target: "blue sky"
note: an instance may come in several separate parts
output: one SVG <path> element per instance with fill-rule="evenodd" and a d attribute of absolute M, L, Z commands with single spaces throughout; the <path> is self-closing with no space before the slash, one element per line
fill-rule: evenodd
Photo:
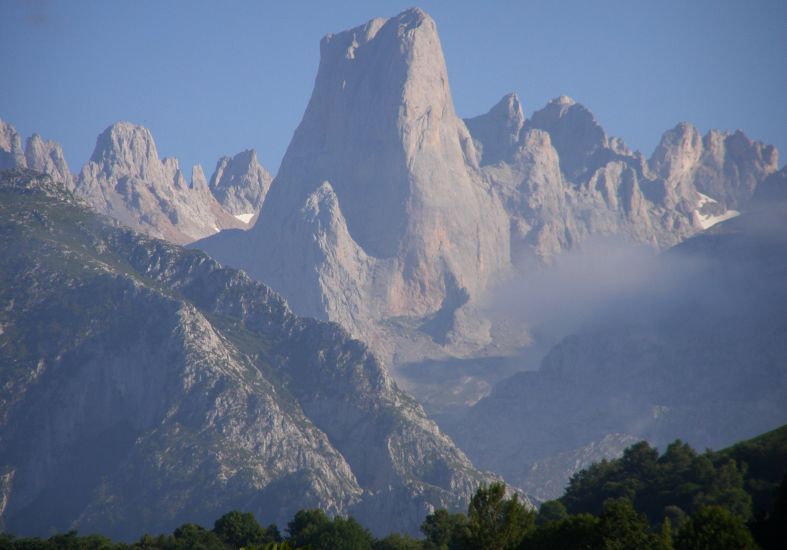
<path fill-rule="evenodd" d="M 210 175 L 219 156 L 254 147 L 265 165 L 275 171 L 305 108 L 317 70 L 320 37 L 363 23 L 374 16 L 391 16 L 412 5 L 412 1 L 313 1 L 261 2 L 0 0 L 0 117 L 12 123 L 24 137 L 36 131 L 61 143 L 72 170 L 77 172 L 92 152 L 96 136 L 115 120 L 127 120 L 150 127 L 162 156 L 177 156 L 185 168 L 199 161 Z M 451 1 L 417 3 L 435 18 L 445 52 L 455 105 L 464 118 L 484 112 L 509 90 L 519 93 L 528 115 L 557 95 L 568 94 L 592 110 L 606 130 L 649 155 L 663 132 L 682 120 L 693 122 L 703 133 L 711 128 L 744 130 L 750 137 L 776 145 L 787 160 L 787 2 L 782 0 L 714 1 L 561 1 L 463 2 Z"/>

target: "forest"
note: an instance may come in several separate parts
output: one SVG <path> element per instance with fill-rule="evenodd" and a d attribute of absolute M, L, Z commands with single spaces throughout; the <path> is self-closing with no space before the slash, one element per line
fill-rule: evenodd
<path fill-rule="evenodd" d="M 621 458 L 599 462 L 573 476 L 561 498 L 542 503 L 538 511 L 530 510 L 500 482 L 479 487 L 464 513 L 439 509 L 428 515 L 420 527 L 422 539 L 396 533 L 377 539 L 352 517 L 330 517 L 318 509 L 299 510 L 288 524 L 284 535 L 274 523 L 264 528 L 250 512 L 231 511 L 218 518 L 211 529 L 187 522 L 169 534 L 144 535 L 134 543 L 118 543 L 99 535 L 80 536 L 75 530 L 45 539 L 0 535 L 0 550 L 179 550 L 192 549 L 215 550 L 452 550 L 629 549 L 677 550 L 783 548 L 787 537 L 787 426 L 716 452 L 699 453 L 678 439 L 661 452 L 644 441 L 627 448 Z"/>

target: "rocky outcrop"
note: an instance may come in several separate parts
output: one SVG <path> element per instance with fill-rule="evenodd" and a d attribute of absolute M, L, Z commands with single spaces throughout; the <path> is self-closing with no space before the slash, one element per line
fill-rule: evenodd
<path fill-rule="evenodd" d="M 722 210 L 740 210 L 745 208 L 752 197 L 757 185 L 778 169 L 778 153 L 773 146 L 750 140 L 741 130 L 730 134 L 713 129 L 702 138 L 696 128 L 689 124 L 683 123 L 665 133 L 649 162 L 650 169 L 666 182 L 668 188 L 692 186 L 697 191 L 713 198 Z"/>
<path fill-rule="evenodd" d="M 193 167 L 189 185 L 175 158 L 159 159 L 153 137 L 147 129 L 125 122 L 116 123 L 99 136 L 93 155 L 77 177 L 71 173 L 60 145 L 35 134 L 28 139 L 24 151 L 19 136 L 11 125 L 0 120 L 0 168 L 28 168 L 48 175 L 85 199 L 96 209 L 130 227 L 153 236 L 184 244 L 226 229 L 251 227 L 260 209 L 271 180 L 270 174 L 259 164 L 255 151 L 245 151 L 231 158 L 226 156 L 220 160 L 209 186 L 200 165 Z"/>
<path fill-rule="evenodd" d="M 502 198 L 511 221 L 511 253 L 516 264 L 531 256 L 548 262 L 558 253 L 576 246 L 591 235 L 621 235 L 632 241 L 663 248 L 674 245 L 719 221 L 729 218 L 748 205 L 756 186 L 777 169 L 777 156 L 773 147 L 750 141 L 740 132 L 730 136 L 712 130 L 703 139 L 693 126 L 684 123 L 665 133 L 650 160 L 646 161 L 640 153 L 632 153 L 619 138 L 609 138 L 589 110 L 566 96 L 557 97 L 527 120 L 523 119 L 517 98 L 509 93 L 486 115 L 466 120 L 481 151 L 493 151 L 491 159 L 482 154 L 483 173 Z"/>
<path fill-rule="evenodd" d="M 614 154 L 610 146 L 605 132 L 588 109 L 567 96 L 561 96 L 550 101 L 546 107 L 533 113 L 532 117 L 526 123 L 526 127 L 543 130 L 550 134 L 553 145 L 559 155 L 561 170 L 571 183 L 580 183 L 586 180 L 596 168 L 604 164 Z"/>
<path fill-rule="evenodd" d="M 603 460 L 619 459 L 623 454 L 626 448 L 639 442 L 639 438 L 627 434 L 611 433 L 596 441 L 592 441 L 578 448 L 559 452 L 554 455 L 533 462 L 523 474 L 519 483 L 530 494 L 543 501 L 559 498 L 564 494 L 568 481 L 577 473 Z"/>
<path fill-rule="evenodd" d="M 99 136 L 91 159 L 81 170 L 77 184 L 77 194 L 86 198 L 97 210 L 118 220 L 125 225 L 153 236 L 164 238 L 176 243 L 188 243 L 227 228 L 246 226 L 223 209 L 206 187 L 188 184 L 175 158 L 159 159 L 155 143 L 149 130 L 123 121 L 113 125 Z"/>
<path fill-rule="evenodd" d="M 261 209 L 272 180 L 270 173 L 260 165 L 255 150 L 246 150 L 232 157 L 222 157 L 218 162 L 214 173 L 210 181 L 210 190 L 224 209 L 243 222 L 249 224 Z"/>
<path fill-rule="evenodd" d="M 0 169 L 26 168 L 26 160 L 20 137 L 13 126 L 1 120 L 0 121 Z"/>
<path fill-rule="evenodd" d="M 0 183 L 0 249 L 2 253 L 0 297 L 0 494 L 4 527 L 17 534 L 42 534 L 74 528 L 129 539 L 143 532 L 169 531 L 186 521 L 206 524 L 226 511 L 242 506 L 263 521 L 286 522 L 299 507 L 320 507 L 331 513 L 352 514 L 379 534 L 395 531 L 414 532 L 433 507 L 463 508 L 479 483 L 493 479 L 477 471 L 413 400 L 401 392 L 377 359 L 336 325 L 295 317 L 277 294 L 240 272 L 225 268 L 204 255 L 110 225 L 59 184 L 34 172 L 5 172 Z M 309 214 L 318 218 L 332 206 L 329 189 L 324 185 Z"/>
<path fill-rule="evenodd" d="M 272 284 L 285 295 L 299 313 L 340 321 L 356 335 L 372 338 L 374 322 L 390 317 L 419 317 L 440 311 L 454 284 L 465 291 L 471 300 L 509 263 L 508 223 L 504 210 L 479 173 L 476 149 L 464 124 L 455 114 L 447 79 L 447 73 L 434 21 L 421 10 L 411 9 L 389 20 L 375 19 L 362 26 L 322 39 L 320 65 L 312 97 L 265 201 L 258 225 L 247 235 L 235 234 L 249 243 L 228 247 L 225 238 L 201 242 L 198 246 Z M 332 246 L 319 231 L 334 226 L 336 249 L 323 251 L 296 270 L 284 269 L 314 247 Z M 308 221 L 316 204 L 328 201 L 319 211 L 328 213 L 334 222 L 316 225 Z"/>
<path fill-rule="evenodd" d="M 514 92 L 505 96 L 485 114 L 464 121 L 473 138 L 481 165 L 495 164 L 501 161 L 507 161 L 511 159 L 517 150 L 525 122 L 525 118 L 519 98 Z"/>
<path fill-rule="evenodd" d="M 61 147 L 59 143 L 49 140 L 42 139 L 40 135 L 34 134 L 27 140 L 25 154 L 27 168 L 50 175 L 56 181 L 63 182 L 68 190 L 73 190 L 75 186 L 74 177 L 70 171 Z"/>

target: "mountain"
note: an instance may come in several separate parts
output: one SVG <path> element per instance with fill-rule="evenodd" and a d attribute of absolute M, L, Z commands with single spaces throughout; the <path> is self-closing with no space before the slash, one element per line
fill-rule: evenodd
<path fill-rule="evenodd" d="M 223 208 L 237 218 L 246 223 L 251 223 L 252 219 L 260 212 L 272 179 L 270 173 L 259 163 L 255 150 L 246 150 L 232 157 L 222 157 L 218 162 L 210 183 L 210 189 Z"/>
<path fill-rule="evenodd" d="M 320 64 L 312 96 L 266 199 L 260 219 L 249 234 L 231 233 L 202 241 L 197 245 L 229 264 L 238 266 L 280 291 L 298 313 L 336 321 L 349 330 L 374 342 L 377 320 L 400 317 L 420 318 L 442 312 L 449 317 L 479 294 L 509 262 L 507 220 L 503 208 L 480 174 L 472 138 L 453 107 L 446 69 L 434 21 L 420 9 L 410 9 L 390 19 L 375 19 L 364 25 L 322 39 L 320 50 Z M 467 327 L 462 337 L 487 339 L 484 326 Z M 436 336 L 445 342 L 451 339 L 452 322 Z"/>
<path fill-rule="evenodd" d="M 85 197 L 99 211 L 108 214 L 130 227 L 176 243 L 187 243 L 219 231 L 223 228 L 240 227 L 244 224 L 224 210 L 205 185 L 188 185 L 176 159 L 172 158 L 159 159 L 154 140 L 148 129 L 121 121 L 113 125 L 99 136 L 92 156 L 80 172 L 77 184 L 77 193 Z"/>
<path fill-rule="evenodd" d="M 279 296 L 243 273 L 222 267 L 204 254 L 141 235 L 95 213 L 61 183 L 32 171 L 5 171 L 0 179 L 0 366 L 0 517 L 4 529 L 19 534 L 44 534 L 74 528 L 123 538 L 169 530 L 184 522 L 208 522 L 230 509 L 243 508 L 262 518 L 284 522 L 300 507 L 319 507 L 331 513 L 352 514 L 376 532 L 416 531 L 424 516 L 436 507 L 463 508 L 479 483 L 494 479 L 477 471 L 412 398 L 401 392 L 373 354 L 336 325 L 294 316 Z"/>
<path fill-rule="evenodd" d="M 1 120 L 0 121 L 0 169 L 17 168 L 15 167 L 26 168 L 26 163 L 24 149 L 22 148 L 21 139 L 13 126 Z"/>
<path fill-rule="evenodd" d="M 456 115 L 435 22 L 420 9 L 410 9 L 390 19 L 375 19 L 359 27 L 324 37 L 320 49 L 320 64 L 309 104 L 267 195 L 259 220 L 250 232 L 226 231 L 197 242 L 195 246 L 273 286 L 298 313 L 337 322 L 373 347 L 400 372 L 402 366 L 425 361 L 515 354 L 534 341 L 532 326 L 502 327 L 483 313 L 481 305 L 501 280 L 530 277 L 530 267 L 545 265 L 594 236 L 615 236 L 659 250 L 669 248 L 721 221 L 746 210 L 756 187 L 779 167 L 775 148 L 749 139 L 740 132 L 729 135 L 713 130 L 703 137 L 688 123 L 666 132 L 651 159 L 629 149 L 621 139 L 609 136 L 589 109 L 564 95 L 526 117 L 518 95 L 506 94 L 488 113 L 463 120 Z"/>
<path fill-rule="evenodd" d="M 573 248 L 592 235 L 620 235 L 631 241 L 650 245 L 660 249 L 674 245 L 719 221 L 734 216 L 747 207 L 757 185 L 778 169 L 778 155 L 774 147 L 751 141 L 740 131 L 730 135 L 713 130 L 703 137 L 691 124 L 682 123 L 665 133 L 649 161 L 639 153 L 632 153 L 620 139 L 609 137 L 588 109 L 565 95 L 557 98 L 525 120 L 520 102 L 515 94 L 508 94 L 486 114 L 465 121 L 479 147 L 483 172 L 501 197 L 511 220 L 511 254 L 516 264 L 532 257 L 549 261 L 559 253 Z"/>
<path fill-rule="evenodd" d="M 74 190 L 74 178 L 69 169 L 61 147 L 56 141 L 44 140 L 39 134 L 33 134 L 27 141 L 24 150 L 21 144 L 21 138 L 12 125 L 0 120 L 0 169 L 19 168 L 25 168 L 49 174 L 57 181 L 64 183 L 68 189 Z"/>
<path fill-rule="evenodd" d="M 259 162 L 255 150 L 244 151 L 232 157 L 221 157 L 209 186 L 200 164 L 192 168 L 190 184 L 186 180 L 177 160 L 173 158 L 160 159 L 149 129 L 126 122 L 119 122 L 109 127 L 99 136 L 91 158 L 78 175 L 71 174 L 60 144 L 43 139 L 37 134 L 30 136 L 23 150 L 20 137 L 12 126 L 0 119 L 0 168 L 26 168 L 48 174 L 55 180 L 63 183 L 99 211 L 138 231 L 179 244 L 185 244 L 227 228 L 248 229 L 259 212 L 270 184 L 271 176 Z"/>
<path fill-rule="evenodd" d="M 444 427 L 477 464 L 501 474 L 509 481 L 542 498 L 554 498 L 577 466 L 571 461 L 606 443 L 605 456 L 616 456 L 633 436 L 661 446 L 678 437 L 698 448 L 718 448 L 782 424 L 787 416 L 787 204 L 787 168 L 769 177 L 750 202 L 749 212 L 718 224 L 662 254 L 652 269 L 652 276 L 633 292 L 621 291 L 616 302 L 605 306 L 587 324 L 552 347 L 537 371 L 521 372 L 503 380 L 460 419 Z"/>

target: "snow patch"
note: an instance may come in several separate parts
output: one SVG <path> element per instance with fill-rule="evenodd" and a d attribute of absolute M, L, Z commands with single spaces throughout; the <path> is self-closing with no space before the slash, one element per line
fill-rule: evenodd
<path fill-rule="evenodd" d="M 700 214 L 698 215 L 700 222 L 700 224 L 703 229 L 707 229 L 718 223 L 738 216 L 741 212 L 734 210 L 729 210 L 718 216 L 707 216 Z"/>
<path fill-rule="evenodd" d="M 741 213 L 735 210 L 730 210 L 718 215 L 707 215 L 700 212 L 703 206 L 707 204 L 714 204 L 718 202 L 716 200 L 702 193 L 698 193 L 700 198 L 696 206 L 695 215 L 700 226 L 704 231 L 721 222 L 738 216 Z"/>
<path fill-rule="evenodd" d="M 234 215 L 235 218 L 244 223 L 248 224 L 254 216 L 256 214 L 252 213 L 247 213 L 245 214 L 240 214 Z"/>

